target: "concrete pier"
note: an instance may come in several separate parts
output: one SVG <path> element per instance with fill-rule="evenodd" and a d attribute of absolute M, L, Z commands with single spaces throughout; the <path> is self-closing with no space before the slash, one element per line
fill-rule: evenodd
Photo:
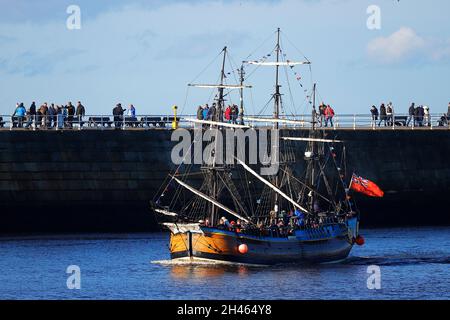
<path fill-rule="evenodd" d="M 170 157 L 172 146 L 170 129 L 142 130 L 0 131 L 0 233 L 79 232 L 124 232 L 157 230 L 158 226 L 149 208 L 149 202 L 155 195 L 173 166 Z M 363 226 L 450 225 L 447 200 L 450 196 L 450 130 L 329 130 L 330 137 L 346 140 L 349 168 L 361 175 L 376 182 L 386 191 L 385 199 L 372 199 L 357 195 L 358 208 L 362 211 Z M 290 135 L 306 136 L 308 131 L 291 129 Z"/>

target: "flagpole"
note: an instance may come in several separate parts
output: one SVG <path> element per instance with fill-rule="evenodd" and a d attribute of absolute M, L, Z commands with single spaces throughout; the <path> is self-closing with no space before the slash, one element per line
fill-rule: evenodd
<path fill-rule="evenodd" d="M 355 174 L 355 172 L 353 172 L 352 175 L 348 189 L 350 192 L 353 181 L 353 178 Z"/>
<path fill-rule="evenodd" d="M 352 205 L 349 198 L 349 192 L 351 191 L 351 187 L 353 183 L 353 178 L 355 174 L 355 172 L 353 172 L 352 175 L 348 189 L 348 191 L 346 191 L 346 200 L 349 207 L 352 212 L 353 210 Z"/>

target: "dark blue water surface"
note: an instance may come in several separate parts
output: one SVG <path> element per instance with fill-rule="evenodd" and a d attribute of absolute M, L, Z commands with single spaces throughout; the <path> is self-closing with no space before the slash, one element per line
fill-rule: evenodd
<path fill-rule="evenodd" d="M 247 267 L 243 266 L 188 266 L 151 262 L 168 259 L 168 234 L 110 235 L 100 235 L 5 238 L 0 240 L 0 299 L 196 299 L 397 299 L 450 299 L 450 228 L 364 230 L 366 246 L 355 247 L 348 261 L 339 264 L 312 266 Z M 81 290 L 69 290 L 66 283 L 69 275 L 65 272 L 69 265 L 79 265 L 81 272 Z M 367 289 L 368 268 L 371 264 L 381 267 L 381 290 L 371 290 Z"/>

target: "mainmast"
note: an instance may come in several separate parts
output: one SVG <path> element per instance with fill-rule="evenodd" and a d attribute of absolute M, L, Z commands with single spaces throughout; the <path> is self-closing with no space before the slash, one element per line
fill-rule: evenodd
<path fill-rule="evenodd" d="M 280 28 L 278 28 L 277 31 L 277 36 L 276 57 L 276 63 L 277 61 L 276 68 L 276 85 L 275 87 L 276 91 L 274 96 L 275 102 L 274 113 L 274 117 L 275 119 L 279 119 L 280 109 L 280 105 L 281 97 L 280 93 L 279 74 L 279 64 L 281 48 L 280 45 Z M 277 121 L 275 124 L 275 129 L 279 129 L 279 124 Z"/>
<path fill-rule="evenodd" d="M 221 73 L 221 77 L 219 89 L 218 106 L 216 112 L 215 118 L 214 120 L 218 122 L 222 120 L 221 114 L 223 113 L 224 107 L 224 81 L 226 77 L 225 72 L 225 68 L 227 52 L 227 47 L 224 47 L 223 52 L 223 59 Z"/>
<path fill-rule="evenodd" d="M 274 107 L 274 119 L 278 120 L 280 113 L 280 107 L 281 97 L 280 93 L 279 74 L 279 67 L 281 47 L 280 46 L 280 33 L 281 31 L 279 27 L 277 30 L 277 34 L 276 57 L 276 80 L 275 89 L 274 102 L 275 100 Z M 279 201 L 277 192 L 276 194 L 275 192 L 274 211 L 277 212 L 278 210 L 278 203 Z M 279 178 L 278 173 L 275 177 L 275 185 L 278 189 L 279 185 Z M 274 129 L 278 131 L 279 129 L 279 123 L 275 121 Z M 273 154 L 270 156 L 272 157 L 275 155 Z M 279 150 L 275 151 L 279 153 Z M 281 159 L 281 157 L 278 158 Z"/>
<path fill-rule="evenodd" d="M 315 142 L 311 140 L 310 144 L 311 148 L 311 159 L 310 157 L 311 164 L 310 162 L 311 168 L 311 190 L 315 190 L 315 171 L 316 153 Z M 314 131 L 315 133 L 316 113 L 316 83 L 314 83 L 313 88 L 313 101 L 312 122 L 312 131 L 310 135 L 310 138 L 315 138 Z M 314 213 L 315 192 L 311 192 L 310 195 L 311 195 L 310 200 L 310 211 Z"/>

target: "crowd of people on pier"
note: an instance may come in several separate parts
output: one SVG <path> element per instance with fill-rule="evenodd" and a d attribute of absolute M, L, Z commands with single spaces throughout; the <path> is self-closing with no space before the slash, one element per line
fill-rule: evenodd
<path fill-rule="evenodd" d="M 80 101 L 78 101 L 76 107 L 70 101 L 66 104 L 57 105 L 53 103 L 49 104 L 45 102 L 38 108 L 35 101 L 33 101 L 27 110 L 24 103 L 17 103 L 11 118 L 13 128 L 21 128 L 30 129 L 33 125 L 37 128 L 45 128 L 47 129 L 56 128 L 60 129 L 65 128 L 73 128 L 73 124 L 77 124 L 82 128 L 84 124 L 84 118 L 86 114 L 86 109 Z M 118 103 L 112 111 L 114 119 L 115 127 L 120 128 L 123 124 L 123 120 L 125 115 L 131 119 L 136 119 L 136 109 L 133 104 L 129 105 L 128 109 L 122 109 L 121 103 Z"/>
<path fill-rule="evenodd" d="M 60 128 L 67 127 L 72 128 L 74 123 L 81 123 L 82 118 L 86 112 L 85 108 L 79 100 L 76 107 L 70 102 L 66 104 L 59 105 L 44 103 L 38 108 L 35 101 L 33 101 L 28 109 L 25 108 L 24 103 L 17 103 L 13 114 L 12 115 L 12 128 L 30 128 L 33 124 L 37 127 L 46 128 Z"/>
<path fill-rule="evenodd" d="M 381 127 L 382 123 L 386 127 L 394 126 L 398 123 L 402 124 L 408 127 L 432 127 L 432 119 L 429 106 L 423 105 L 417 105 L 413 102 L 409 107 L 407 115 L 404 119 L 400 116 L 396 116 L 393 104 L 390 101 L 386 106 L 383 102 L 379 108 L 379 110 L 374 104 L 370 109 L 373 127 L 377 126 Z M 450 101 L 448 107 L 448 111 L 441 116 L 438 121 L 438 126 L 448 126 L 450 121 Z"/>
<path fill-rule="evenodd" d="M 222 111 L 222 108 L 218 107 L 216 103 L 213 103 L 211 107 L 207 104 L 198 106 L 197 111 L 197 120 L 208 121 L 213 121 L 226 122 L 232 124 L 244 124 L 244 111 L 242 107 L 239 111 L 239 107 L 236 105 L 228 105 L 226 109 Z"/>

